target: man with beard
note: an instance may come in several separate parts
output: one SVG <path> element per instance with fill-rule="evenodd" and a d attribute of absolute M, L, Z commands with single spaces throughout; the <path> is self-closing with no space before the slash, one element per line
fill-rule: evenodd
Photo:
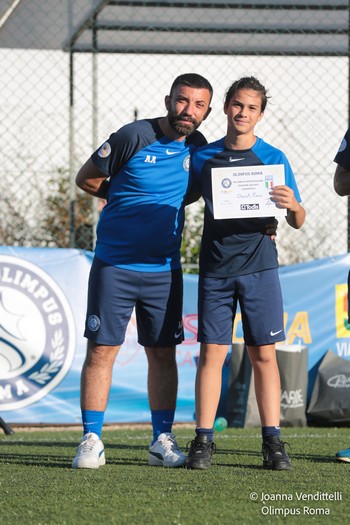
<path fill-rule="evenodd" d="M 113 365 L 125 337 L 126 329 L 135 306 L 139 345 L 144 346 L 148 362 L 148 395 L 154 437 L 149 448 L 148 464 L 155 466 L 178 467 L 184 464 L 186 457 L 179 449 L 172 431 L 176 405 L 178 378 L 176 359 L 176 345 L 183 341 L 182 311 L 182 277 L 180 250 L 184 218 L 185 199 L 190 185 L 189 176 L 190 156 L 196 147 L 207 143 L 202 134 L 195 130 L 209 114 L 213 90 L 209 82 L 202 76 L 190 73 L 181 75 L 173 82 L 170 92 L 165 98 L 166 116 L 138 121 L 128 124 L 112 134 L 81 168 L 76 177 L 76 184 L 89 194 L 106 200 L 97 228 L 97 242 L 89 279 L 87 312 L 84 336 L 88 339 L 87 353 L 82 371 L 81 384 L 81 404 L 83 427 L 83 436 L 72 464 L 73 468 L 97 468 L 105 463 L 104 447 L 101 438 L 103 421 L 111 383 Z"/>

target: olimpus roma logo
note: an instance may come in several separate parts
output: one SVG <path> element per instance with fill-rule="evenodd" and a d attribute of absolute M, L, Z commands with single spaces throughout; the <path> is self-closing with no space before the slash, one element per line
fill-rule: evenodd
<path fill-rule="evenodd" d="M 4 255 L 0 255 L 0 411 L 13 410 L 27 406 L 44 397 L 63 380 L 71 365 L 75 348 L 75 330 L 72 311 L 63 293 L 55 281 L 37 266 L 21 258 Z"/>
<path fill-rule="evenodd" d="M 336 299 L 335 303 L 336 325 L 336 334 L 337 338 L 350 338 L 350 325 L 348 322 L 348 291 L 347 284 L 337 284 L 336 287 Z"/>

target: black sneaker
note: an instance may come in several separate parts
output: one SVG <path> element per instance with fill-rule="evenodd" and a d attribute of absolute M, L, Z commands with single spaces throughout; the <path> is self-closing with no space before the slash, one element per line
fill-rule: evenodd
<path fill-rule="evenodd" d="M 214 441 L 209 441 L 208 436 L 204 435 L 197 435 L 193 441 L 192 439 L 188 456 L 185 462 L 185 467 L 191 469 L 209 469 L 211 465 L 211 459 L 214 452 L 215 454 L 216 448 Z"/>
<path fill-rule="evenodd" d="M 275 436 L 270 436 L 267 440 L 263 441 L 262 447 L 263 461 L 263 467 L 268 469 L 277 470 L 289 470 L 292 468 L 290 459 L 284 448 L 285 442 L 281 441 L 279 437 Z"/>

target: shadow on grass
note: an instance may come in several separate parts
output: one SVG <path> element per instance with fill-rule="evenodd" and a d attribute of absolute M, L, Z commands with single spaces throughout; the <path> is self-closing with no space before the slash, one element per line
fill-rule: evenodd
<path fill-rule="evenodd" d="M 0 446 L 13 447 L 19 446 L 23 451 L 23 447 L 27 447 L 46 448 L 50 447 L 70 449 L 71 453 L 68 457 L 60 455 L 41 452 L 34 454 L 6 452 L 1 451 L 0 460 L 0 464 L 13 464 L 33 466 L 38 466 L 52 468 L 71 468 L 71 464 L 75 453 L 78 442 L 33 441 L 20 441 L 10 440 L 12 441 L 0 442 Z M 118 444 L 107 444 L 106 451 L 119 450 L 138 451 L 145 454 L 145 461 L 138 458 L 118 458 L 107 459 L 108 465 L 117 464 L 141 466 L 147 465 L 147 456 L 148 446 L 141 446 Z"/>
<path fill-rule="evenodd" d="M 77 447 L 79 443 L 79 440 L 73 441 L 57 442 L 53 440 L 45 441 L 33 441 L 11 440 L 13 439 L 6 441 L 0 441 L 0 447 L 3 446 L 10 447 L 14 445 L 24 447 L 24 446 L 47 447 L 61 447 L 65 448 L 70 447 Z M 148 445 L 144 445 L 142 446 L 138 445 L 114 444 L 107 443 L 105 448 L 112 449 L 141 450 L 148 449 Z"/>
<path fill-rule="evenodd" d="M 9 452 L 0 454 L 0 464 L 12 464 L 53 468 L 65 468 L 70 469 L 76 446 L 72 441 L 68 442 L 42 441 L 22 441 L 10 440 L 12 441 L 0 442 L 0 446 L 13 447 L 19 446 L 23 451 L 23 447 L 35 447 L 39 448 L 50 447 L 70 449 L 72 453 L 68 456 L 66 455 L 49 454 L 42 451 L 36 454 L 18 453 Z M 112 466 L 124 465 L 141 467 L 139 466 L 144 466 L 148 467 L 147 460 L 147 446 L 139 446 L 123 444 L 106 444 L 107 458 L 107 465 Z M 246 469 L 263 470 L 262 464 L 258 464 L 235 462 L 233 457 L 231 462 L 223 461 L 226 455 L 232 456 L 251 457 L 261 460 L 261 452 L 257 450 L 218 449 L 213 462 L 213 466 L 221 467 L 221 466 L 248 470 Z M 316 463 L 332 463 L 336 462 L 335 458 L 327 456 L 322 456 L 318 454 L 294 454 L 290 453 L 292 460 L 307 460 Z M 127 451 L 133 451 L 143 453 L 144 458 L 117 457 L 108 457 L 109 450 L 112 456 L 118 451 Z"/>
<path fill-rule="evenodd" d="M 331 462 L 332 463 L 336 461 L 335 459 L 329 456 L 317 454 L 313 454 L 303 453 L 304 454 L 297 453 L 293 453 L 292 449 L 288 450 L 288 454 L 292 459 L 309 460 L 316 462 L 320 462 L 325 463 Z M 229 449 L 221 449 L 221 448 L 217 450 L 217 455 L 224 454 L 234 455 L 249 456 L 261 457 L 261 452 L 259 451 L 235 450 L 233 449 L 227 450 Z"/>
<path fill-rule="evenodd" d="M 2 454 L 0 460 L 0 464 L 12 464 L 24 466 L 35 466 L 53 468 L 66 468 L 71 467 L 71 460 L 66 459 L 61 456 L 47 456 L 49 455 L 42 456 L 27 454 Z"/>
<path fill-rule="evenodd" d="M 11 464 L 31 467 L 35 466 L 47 468 L 71 469 L 72 460 L 74 455 L 74 451 L 71 456 L 44 455 L 30 454 L 2 454 L 0 460 L 0 464 Z M 147 461 L 147 457 L 146 454 L 144 460 L 128 458 L 122 458 L 118 459 L 114 458 L 111 459 L 107 458 L 107 466 L 116 465 L 125 465 L 141 467 L 142 466 L 148 466 Z M 90 469 L 80 469 L 85 471 Z"/>

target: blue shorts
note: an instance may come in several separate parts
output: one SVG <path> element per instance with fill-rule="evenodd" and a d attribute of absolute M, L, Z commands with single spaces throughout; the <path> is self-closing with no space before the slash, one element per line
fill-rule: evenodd
<path fill-rule="evenodd" d="M 165 347 L 181 344 L 184 338 L 182 319 L 183 282 L 181 269 L 163 272 L 141 272 L 122 269 L 104 263 L 95 256 L 90 271 L 88 293 L 88 303 L 84 336 L 99 345 L 118 346 L 124 342 L 126 330 L 134 308 L 135 308 L 139 345 L 149 347 Z"/>
<path fill-rule="evenodd" d="M 198 341 L 210 344 L 223 344 L 228 345 L 232 344 L 233 323 L 236 314 L 237 302 L 239 302 L 242 316 L 242 324 L 245 344 L 249 346 L 256 346 L 272 344 L 285 340 L 283 316 L 283 303 L 278 269 L 272 269 L 251 274 L 229 278 L 199 277 L 198 310 Z"/>

